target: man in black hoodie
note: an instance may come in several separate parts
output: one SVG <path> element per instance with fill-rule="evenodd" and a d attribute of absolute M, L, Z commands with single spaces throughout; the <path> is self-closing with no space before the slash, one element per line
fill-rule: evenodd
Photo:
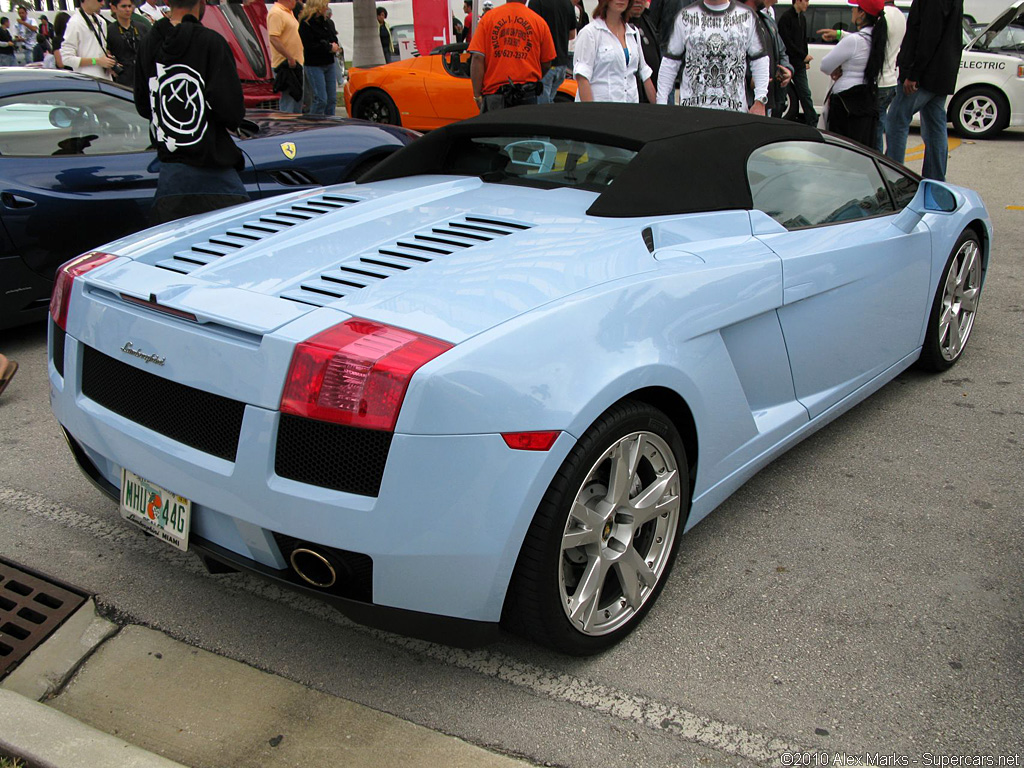
<path fill-rule="evenodd" d="M 904 163 L 909 127 L 915 113 L 920 113 L 922 138 L 925 148 L 922 176 L 944 182 L 948 156 L 946 97 L 954 92 L 962 53 L 962 34 L 963 0 L 914 0 L 909 12 L 906 31 L 897 60 L 899 72 L 896 92 L 886 116 L 886 155 L 897 162 Z"/>
<path fill-rule="evenodd" d="M 206 0 L 169 0 L 171 15 L 154 23 L 151 32 L 140 41 L 135 75 L 134 96 L 137 112 L 151 122 L 150 130 L 161 166 L 151 219 L 153 223 L 161 223 L 247 201 L 248 197 L 239 175 L 244 165 L 243 155 L 227 131 L 239 128 L 245 112 L 242 90 L 231 50 L 223 37 L 200 24 Z"/>

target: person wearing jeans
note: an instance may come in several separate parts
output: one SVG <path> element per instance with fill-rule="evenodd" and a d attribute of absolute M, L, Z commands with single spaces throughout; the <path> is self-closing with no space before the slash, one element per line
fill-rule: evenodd
<path fill-rule="evenodd" d="M 884 145 L 883 138 L 885 134 L 885 124 L 887 117 L 887 111 L 895 95 L 896 90 L 896 86 L 886 87 L 879 86 L 877 90 L 877 97 L 878 119 L 875 126 L 873 148 L 880 153 L 884 153 Z"/>
<path fill-rule="evenodd" d="M 962 32 L 963 0 L 914 0 L 907 19 L 907 29 L 897 61 L 900 81 L 886 119 L 886 155 L 900 164 L 904 161 L 910 122 L 917 112 L 921 118 L 921 134 L 925 147 L 925 154 L 922 175 L 927 178 L 944 181 L 948 154 L 946 99 L 954 91 L 962 52 Z"/>
<path fill-rule="evenodd" d="M 275 74 L 275 87 L 280 93 L 279 111 L 287 113 L 302 113 L 302 107 L 304 51 L 299 31 L 299 24 L 293 13 L 296 0 L 277 0 L 268 8 L 267 19 L 268 33 L 271 49 L 271 61 Z"/>
<path fill-rule="evenodd" d="M 908 94 L 904 87 L 898 87 L 887 114 L 886 135 L 886 156 L 900 163 L 904 160 L 910 122 L 915 114 L 920 113 L 921 136 L 925 146 L 925 152 L 922 173 L 923 177 L 940 181 L 945 181 L 948 154 L 946 94 L 936 94 L 918 87 Z"/>
<path fill-rule="evenodd" d="M 559 88 L 565 78 L 568 67 L 572 59 L 569 53 L 569 42 L 575 38 L 576 34 L 575 26 L 576 22 L 572 0 L 529 0 L 528 7 L 539 15 L 547 22 L 556 50 L 556 57 L 551 66 L 541 79 L 542 91 L 538 94 L 537 103 L 552 103 Z"/>
<path fill-rule="evenodd" d="M 794 111 L 794 119 L 817 126 L 818 118 L 810 88 L 807 73 L 813 58 L 808 51 L 808 38 L 805 13 L 809 5 L 809 0 L 793 0 L 792 7 L 781 13 L 777 18 L 778 31 L 784 45 L 789 61 L 793 64 L 792 85 L 803 113 L 799 117 L 799 110 Z"/>
<path fill-rule="evenodd" d="M 892 0 L 886 0 L 883 12 L 885 17 L 888 39 L 885 64 L 878 81 L 878 100 L 879 117 L 875 133 L 874 148 L 880 153 L 884 152 L 883 137 L 888 108 L 894 98 L 898 81 L 897 77 L 896 62 L 906 31 L 906 18 Z"/>
<path fill-rule="evenodd" d="M 337 64 L 336 55 L 339 50 L 337 35 L 327 17 L 327 0 L 307 0 L 300 17 L 299 33 L 303 44 L 305 67 L 305 81 L 312 97 L 309 113 L 313 115 L 332 115 L 336 114 L 337 90 Z"/>

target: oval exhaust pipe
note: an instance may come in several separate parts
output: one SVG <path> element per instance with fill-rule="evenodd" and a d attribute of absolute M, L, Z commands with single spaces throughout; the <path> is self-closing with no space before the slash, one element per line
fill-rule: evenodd
<path fill-rule="evenodd" d="M 290 561 L 294 570 L 304 581 L 318 588 L 329 588 L 337 582 L 337 572 L 328 558 L 316 551 L 305 547 L 300 547 L 293 550 L 290 556 Z"/>

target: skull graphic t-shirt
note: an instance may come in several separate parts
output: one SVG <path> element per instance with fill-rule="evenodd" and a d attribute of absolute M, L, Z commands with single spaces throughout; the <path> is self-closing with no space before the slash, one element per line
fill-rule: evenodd
<path fill-rule="evenodd" d="M 766 56 L 753 13 L 745 6 L 733 2 L 711 9 L 703 2 L 696 2 L 682 9 L 676 19 L 667 50 L 667 57 L 682 60 L 682 76 L 680 84 L 680 105 L 739 111 L 747 111 L 745 81 L 748 62 Z"/>

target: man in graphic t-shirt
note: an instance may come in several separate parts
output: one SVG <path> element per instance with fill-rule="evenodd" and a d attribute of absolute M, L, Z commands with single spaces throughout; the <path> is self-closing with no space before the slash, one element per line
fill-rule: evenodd
<path fill-rule="evenodd" d="M 17 49 L 22 60 L 21 64 L 27 64 L 32 60 L 30 55 L 32 48 L 36 43 L 36 39 L 38 32 L 37 26 L 27 14 L 27 8 L 24 6 L 19 6 L 17 10 L 18 16 L 14 26 L 14 37 L 17 44 Z"/>
<path fill-rule="evenodd" d="M 557 55 L 551 33 L 544 19 L 526 7 L 522 0 L 510 0 L 504 5 L 489 11 L 480 17 L 468 49 L 471 54 L 471 66 L 470 71 L 475 101 L 482 112 L 523 104 L 535 104 L 541 87 L 541 79 Z"/>
<path fill-rule="evenodd" d="M 769 60 L 761 40 L 754 14 L 749 8 L 732 0 L 714 3 L 707 0 L 684 7 L 676 17 L 659 74 L 657 100 L 659 104 L 668 104 L 677 73 L 682 69 L 680 85 L 680 105 L 746 112 L 746 79 L 748 68 L 753 81 L 754 101 L 749 110 L 752 114 L 765 115 L 769 81 Z"/>

